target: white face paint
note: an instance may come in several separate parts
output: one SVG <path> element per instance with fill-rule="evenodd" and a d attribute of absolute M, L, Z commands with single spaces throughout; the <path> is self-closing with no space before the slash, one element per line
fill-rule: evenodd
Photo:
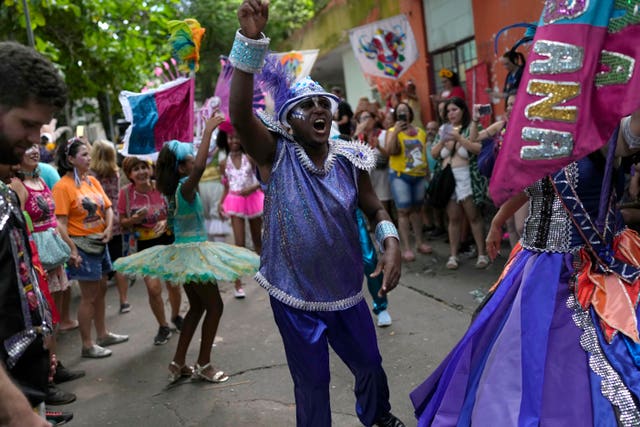
<path fill-rule="evenodd" d="M 291 118 L 306 120 L 311 110 L 316 107 L 325 109 L 331 111 L 332 107 L 331 101 L 327 97 L 323 96 L 312 96 L 302 100 L 292 109 L 291 114 Z"/>
<path fill-rule="evenodd" d="M 306 120 L 307 116 L 305 112 L 299 107 L 297 107 L 293 109 L 291 113 L 291 118 L 294 119 L 298 119 L 303 121 Z"/>

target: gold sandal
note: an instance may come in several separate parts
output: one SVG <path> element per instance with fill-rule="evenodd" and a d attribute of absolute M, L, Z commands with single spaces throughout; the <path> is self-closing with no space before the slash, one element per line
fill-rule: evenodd
<path fill-rule="evenodd" d="M 221 383 L 227 381 L 230 377 L 222 371 L 216 371 L 209 362 L 206 365 L 202 366 L 196 363 L 192 376 L 192 379 L 198 379 L 213 383 Z M 211 369 L 212 375 L 205 373 L 210 367 Z"/>
<path fill-rule="evenodd" d="M 194 373 L 193 368 L 187 365 L 181 365 L 183 366 L 178 365 L 175 361 L 172 361 L 169 366 L 169 371 L 168 380 L 172 383 L 182 378 L 191 377 Z"/>

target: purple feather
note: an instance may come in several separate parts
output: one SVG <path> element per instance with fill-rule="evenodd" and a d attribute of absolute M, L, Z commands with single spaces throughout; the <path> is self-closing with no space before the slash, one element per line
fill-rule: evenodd
<path fill-rule="evenodd" d="M 275 109 L 275 115 L 290 97 L 290 87 L 293 81 L 293 76 L 287 72 L 286 68 L 280 62 L 278 57 L 274 55 L 267 55 L 262 73 L 258 76 L 258 80 L 263 91 L 269 94 L 273 100 Z"/>

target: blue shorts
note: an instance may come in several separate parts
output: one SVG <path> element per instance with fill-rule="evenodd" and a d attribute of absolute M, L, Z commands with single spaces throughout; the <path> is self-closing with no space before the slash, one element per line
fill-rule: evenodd
<path fill-rule="evenodd" d="M 390 170 L 389 174 L 390 178 L 390 185 L 393 199 L 395 204 L 398 209 L 408 209 L 414 207 L 420 207 L 424 203 L 425 191 L 425 177 L 412 176 L 400 173 Z"/>
<path fill-rule="evenodd" d="M 90 255 L 78 248 L 77 247 L 78 253 L 82 258 L 82 263 L 78 268 L 74 267 L 69 264 L 67 268 L 69 279 L 81 281 L 98 281 L 113 270 L 109 252 L 105 246 L 105 249 L 101 255 Z"/>

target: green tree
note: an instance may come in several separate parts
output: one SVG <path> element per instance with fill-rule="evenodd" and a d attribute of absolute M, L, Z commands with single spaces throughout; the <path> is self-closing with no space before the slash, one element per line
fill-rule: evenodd
<path fill-rule="evenodd" d="M 219 55 L 228 55 L 233 43 L 235 33 L 238 28 L 237 10 L 242 0 L 201 0 L 197 1 L 183 1 L 185 17 L 192 17 L 198 20 L 207 31 L 201 49 L 201 58 L 200 69 L 196 82 L 198 99 L 204 99 L 213 95 L 220 70 Z M 271 39 L 271 49 L 276 51 L 279 43 L 288 38 L 297 29 L 301 27 L 311 20 L 316 13 L 326 6 L 328 0 L 315 1 L 309 0 L 272 0 L 270 3 L 269 22 L 265 31 Z"/>
<path fill-rule="evenodd" d="M 102 123 L 109 134 L 109 111 L 112 116 L 119 112 L 120 105 L 116 98 L 121 90 L 139 91 L 153 75 L 153 68 L 169 58 L 167 21 L 173 19 L 196 18 L 206 30 L 200 54 L 200 70 L 197 75 L 197 99 L 204 99 L 213 95 L 220 68 L 219 57 L 229 53 L 238 24 L 236 13 L 242 0 L 27 0 L 31 18 L 31 26 L 35 36 L 36 49 L 48 56 L 61 68 L 69 87 L 71 100 L 98 98 Z M 310 20 L 329 0 L 271 0 L 270 19 L 267 31 L 272 40 L 272 49 L 277 50 L 277 45 Z M 27 44 L 25 16 L 21 0 L 0 0 L 0 39 L 11 39 Z"/>
<path fill-rule="evenodd" d="M 166 21 L 176 18 L 180 0 L 29 0 L 28 3 L 37 50 L 50 57 L 60 68 L 64 75 L 70 91 L 70 99 L 97 98 L 100 106 L 100 113 L 103 124 L 109 134 L 109 104 L 112 116 L 119 108 L 117 96 L 121 90 L 140 90 L 153 75 L 154 66 L 170 57 Z M 21 0 L 3 0 L 4 7 L 0 8 L 0 39 L 11 39 L 26 43 L 26 23 Z"/>

